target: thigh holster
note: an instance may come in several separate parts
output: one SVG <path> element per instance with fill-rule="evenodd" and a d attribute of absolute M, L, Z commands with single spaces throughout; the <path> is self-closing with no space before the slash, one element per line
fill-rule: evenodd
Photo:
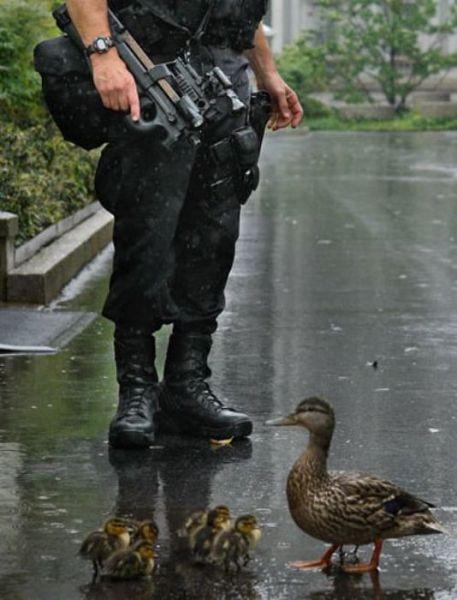
<path fill-rule="evenodd" d="M 235 194 L 241 204 L 245 203 L 252 192 L 258 187 L 259 179 L 258 161 L 266 125 L 271 113 L 271 100 L 269 94 L 263 90 L 252 94 L 249 111 L 249 117 L 250 125 L 236 130 L 228 137 L 213 144 L 209 147 L 209 159 L 213 168 L 213 176 L 210 186 L 212 191 L 217 198 L 224 199 L 230 194 Z"/>
<path fill-rule="evenodd" d="M 209 159 L 212 165 L 212 177 L 209 185 L 212 193 L 218 198 L 225 199 L 229 195 L 236 195 L 241 204 L 245 203 L 252 191 L 257 188 L 259 180 L 259 172 L 257 164 L 260 150 L 259 138 L 252 127 L 248 126 L 234 131 L 230 136 L 212 144 L 209 148 Z"/>

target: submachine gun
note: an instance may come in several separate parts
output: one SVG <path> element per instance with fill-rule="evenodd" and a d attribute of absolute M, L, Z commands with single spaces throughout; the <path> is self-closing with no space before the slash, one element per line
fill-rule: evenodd
<path fill-rule="evenodd" d="M 189 62 L 180 57 L 170 62 L 156 65 L 112 11 L 107 11 L 113 40 L 118 52 L 136 81 L 140 99 L 141 115 L 139 121 L 133 121 L 129 115 L 121 115 L 104 107 L 92 81 L 89 61 L 85 55 L 83 43 L 71 19 L 66 6 L 62 5 L 52 12 L 57 24 L 66 36 L 42 42 L 35 49 L 35 68 L 42 76 L 44 96 L 50 112 L 66 139 L 88 149 L 96 147 L 112 139 L 126 131 L 157 137 L 163 146 L 169 149 L 179 140 L 185 139 L 193 145 L 200 144 L 200 134 L 205 125 L 216 123 L 227 116 L 247 109 L 234 91 L 230 80 L 219 67 L 215 67 L 203 75 L 199 75 Z"/>

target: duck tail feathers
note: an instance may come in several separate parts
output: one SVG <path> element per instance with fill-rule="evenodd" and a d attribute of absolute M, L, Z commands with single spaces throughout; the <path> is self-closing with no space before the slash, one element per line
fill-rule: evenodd
<path fill-rule="evenodd" d="M 425 526 L 426 533 L 435 534 L 443 534 L 450 535 L 450 532 L 438 521 L 432 521 L 434 522 L 430 522 L 424 523 L 424 528 Z"/>

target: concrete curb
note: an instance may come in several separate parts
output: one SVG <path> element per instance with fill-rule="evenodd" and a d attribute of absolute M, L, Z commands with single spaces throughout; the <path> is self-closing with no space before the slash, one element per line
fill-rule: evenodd
<path fill-rule="evenodd" d="M 64 347 L 76 336 L 82 331 L 97 317 L 97 313 L 65 310 L 37 310 L 33 307 L 26 308 L 22 307 L 0 306 L 0 356 L 7 354 L 44 354 L 55 353 Z"/>
<path fill-rule="evenodd" d="M 48 245 L 55 240 L 78 225 L 83 221 L 97 212 L 101 207 L 100 202 L 94 202 L 79 210 L 55 224 L 50 226 L 30 240 L 15 249 L 14 262 L 14 266 L 17 267 L 34 256 L 41 248 Z"/>
<path fill-rule="evenodd" d="M 100 209 L 70 230 L 64 233 L 54 241 L 41 249 L 29 259 L 9 271 L 6 278 L 6 302 L 15 302 L 39 304 L 48 304 L 72 278 L 106 246 L 112 240 L 113 216 L 104 209 Z"/>
<path fill-rule="evenodd" d="M 417 106 L 416 108 L 420 114 L 424 117 L 439 118 L 457 118 L 457 102 L 429 102 L 427 103 L 423 103 Z"/>

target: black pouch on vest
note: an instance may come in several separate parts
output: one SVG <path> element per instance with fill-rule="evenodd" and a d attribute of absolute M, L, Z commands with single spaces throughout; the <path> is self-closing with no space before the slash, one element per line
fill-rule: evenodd
<path fill-rule="evenodd" d="M 42 79 L 42 86 L 44 98 L 50 112 L 65 139 L 87 150 L 95 148 L 122 135 L 127 134 L 127 129 L 123 122 L 123 114 L 105 108 L 94 85 L 88 63 L 82 53 L 66 35 L 43 41 L 34 48 L 34 64 Z"/>
<path fill-rule="evenodd" d="M 246 169 L 251 167 L 257 163 L 260 150 L 259 140 L 257 135 L 253 128 L 249 126 L 234 131 L 231 136 L 232 147 L 240 167 Z"/>

